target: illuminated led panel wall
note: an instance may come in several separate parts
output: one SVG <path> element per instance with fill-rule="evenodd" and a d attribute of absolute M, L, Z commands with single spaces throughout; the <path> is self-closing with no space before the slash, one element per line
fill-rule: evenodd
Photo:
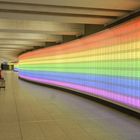
<path fill-rule="evenodd" d="M 119 25 L 111 28 L 84 38 L 67 43 L 51 47 L 30 52 L 24 54 L 19 57 L 19 63 L 17 67 L 19 70 L 19 77 L 32 81 L 40 83 L 53 85 L 62 87 L 82 92 L 82 93 L 104 99 L 137 111 L 140 111 L 140 17 L 129 21 Z"/>

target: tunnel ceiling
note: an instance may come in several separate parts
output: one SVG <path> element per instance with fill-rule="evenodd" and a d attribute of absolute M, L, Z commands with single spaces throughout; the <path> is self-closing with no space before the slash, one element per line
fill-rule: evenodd
<path fill-rule="evenodd" d="M 4 0 L 2 1 L 0 0 L 0 61 L 16 61 L 17 56 L 22 52 L 42 47 L 47 47 L 47 46 L 65 42 L 65 40 L 69 40 L 68 38 L 76 39 L 77 36 L 85 35 L 89 26 L 89 30 L 93 30 L 93 32 L 97 30 L 97 28 L 102 27 L 122 17 L 123 17 L 140 8 L 140 0 L 104 0 L 106 1 L 100 0 Z"/>

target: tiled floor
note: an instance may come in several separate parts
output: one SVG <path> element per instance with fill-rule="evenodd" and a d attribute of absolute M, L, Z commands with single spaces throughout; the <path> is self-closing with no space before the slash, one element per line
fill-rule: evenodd
<path fill-rule="evenodd" d="M 112 109 L 99 104 L 88 100 L 81 97 L 60 91 L 22 81 L 17 79 L 17 74 L 12 72 L 6 72 L 6 91 L 1 90 L 0 93 L 0 140 L 140 140 L 140 121 L 134 118 L 122 113 L 116 111 Z"/>

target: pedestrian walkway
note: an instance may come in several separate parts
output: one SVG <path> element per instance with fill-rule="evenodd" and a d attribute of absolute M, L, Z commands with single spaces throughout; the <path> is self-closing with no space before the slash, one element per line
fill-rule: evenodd
<path fill-rule="evenodd" d="M 8 71 L 9 72 L 5 72 L 6 85 L 6 89 L 0 91 L 0 140 L 140 140 L 140 121 L 132 117 L 107 107 L 94 102 L 72 94 L 54 89 L 48 88 L 44 86 L 37 85 L 23 81 L 18 79 L 17 73 L 12 72 Z"/>

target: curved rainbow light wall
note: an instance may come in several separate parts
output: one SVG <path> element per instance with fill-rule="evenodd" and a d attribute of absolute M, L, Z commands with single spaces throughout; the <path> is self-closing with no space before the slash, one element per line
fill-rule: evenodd
<path fill-rule="evenodd" d="M 16 66 L 19 71 L 19 77 L 32 81 L 40 83 L 53 85 L 62 87 L 82 92 L 82 93 L 101 98 L 124 106 L 137 111 L 140 111 L 140 17 L 134 19 L 122 24 L 112 28 L 103 31 L 92 35 L 82 39 L 77 40 L 67 43 L 55 46 L 26 53 L 20 56 L 18 65 Z"/>

